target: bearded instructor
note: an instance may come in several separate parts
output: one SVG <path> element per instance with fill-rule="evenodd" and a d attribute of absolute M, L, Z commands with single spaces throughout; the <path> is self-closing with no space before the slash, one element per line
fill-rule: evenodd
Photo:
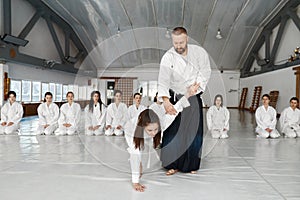
<path fill-rule="evenodd" d="M 201 95 L 205 90 L 207 84 L 211 74 L 211 71 L 209 57 L 206 51 L 201 47 L 196 45 L 188 44 L 188 37 L 186 29 L 182 27 L 175 27 L 172 32 L 172 41 L 173 47 L 165 53 L 161 60 L 158 81 L 158 100 L 163 102 L 166 113 L 173 115 L 178 114 L 172 124 L 165 130 L 163 134 L 161 154 L 161 159 L 163 167 L 167 170 L 166 175 L 172 175 L 179 171 L 186 173 L 196 173 L 200 166 L 201 155 L 201 151 L 203 140 L 203 116 Z M 187 91 L 187 88 L 192 87 L 195 89 L 196 95 L 190 97 L 189 100 L 190 106 L 185 108 L 181 113 L 177 113 L 173 106 Z"/>

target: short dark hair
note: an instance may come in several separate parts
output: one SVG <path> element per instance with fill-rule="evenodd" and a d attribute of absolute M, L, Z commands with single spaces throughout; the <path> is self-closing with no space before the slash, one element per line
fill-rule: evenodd
<path fill-rule="evenodd" d="M 119 90 L 115 90 L 114 92 L 114 96 L 118 93 L 120 93 L 122 97 L 122 95 L 123 93 Z"/>
<path fill-rule="evenodd" d="M 16 92 L 14 91 L 9 91 L 8 93 L 8 97 L 12 94 L 15 98 L 16 96 Z"/>
<path fill-rule="evenodd" d="M 172 34 L 177 35 L 186 34 L 187 36 L 187 30 L 183 27 L 175 27 L 172 32 Z"/>
<path fill-rule="evenodd" d="M 262 96 L 262 100 L 265 96 L 266 97 L 270 100 L 270 95 L 269 94 L 265 94 Z"/>
<path fill-rule="evenodd" d="M 48 95 L 52 97 L 53 97 L 52 93 L 50 92 L 46 92 L 44 96 L 45 97 Z"/>
<path fill-rule="evenodd" d="M 135 98 L 135 96 L 139 95 L 140 96 L 142 95 L 140 93 L 136 93 L 132 96 Z"/>
<path fill-rule="evenodd" d="M 294 101 L 298 101 L 296 102 L 299 103 L 299 99 L 296 97 L 292 97 L 290 100 L 290 102 Z"/>
<path fill-rule="evenodd" d="M 66 95 L 67 96 L 70 94 L 72 94 L 74 98 L 74 93 L 72 91 L 68 91 Z"/>

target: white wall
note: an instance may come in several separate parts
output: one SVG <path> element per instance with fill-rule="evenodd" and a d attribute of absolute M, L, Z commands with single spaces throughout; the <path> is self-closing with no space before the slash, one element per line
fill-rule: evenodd
<path fill-rule="evenodd" d="M 281 113 L 284 108 L 289 106 L 289 101 L 291 97 L 295 96 L 296 90 L 296 76 L 294 75 L 294 71 L 292 70 L 293 66 L 288 68 L 274 71 L 246 78 L 242 78 L 241 81 L 241 88 L 248 87 L 248 92 L 246 104 L 245 106 L 249 108 L 251 104 L 253 93 L 254 87 L 257 86 L 262 86 L 262 94 L 268 93 L 273 90 L 278 90 L 279 92 L 279 96 L 276 109 L 278 113 Z"/>
<path fill-rule="evenodd" d="M 205 92 L 203 95 L 202 100 L 203 98 L 204 105 L 209 106 L 213 105 L 213 103 L 215 95 L 220 94 L 223 96 L 224 105 L 228 107 L 238 107 L 239 88 L 240 73 L 237 71 L 225 71 L 221 74 L 219 70 L 212 70 L 211 77 L 208 84 Z"/>
<path fill-rule="evenodd" d="M 44 69 L 36 68 L 31 66 L 27 66 L 19 64 L 13 63 L 8 63 L 8 68 L 9 78 L 13 79 L 24 80 L 34 80 L 39 81 L 50 82 L 66 84 L 74 84 L 82 86 L 87 86 L 88 84 L 89 77 L 85 77 L 74 74 L 64 72 L 55 70 Z"/>

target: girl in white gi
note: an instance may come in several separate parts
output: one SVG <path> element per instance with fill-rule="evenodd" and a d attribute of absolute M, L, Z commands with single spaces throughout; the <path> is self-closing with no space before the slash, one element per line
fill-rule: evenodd
<path fill-rule="evenodd" d="M 294 138 L 298 136 L 299 138 L 300 136 L 300 111 L 297 107 L 298 103 L 299 103 L 299 99 L 295 97 L 294 97 L 290 99 L 290 107 L 286 108 L 281 114 L 280 119 L 281 129 L 285 136 L 288 137 Z"/>
<path fill-rule="evenodd" d="M 130 107 L 129 105 L 128 112 L 128 119 L 131 119 L 137 117 L 142 111 L 146 109 L 147 108 L 143 105 L 141 105 L 141 94 L 139 93 L 135 93 L 134 96 L 134 100 L 135 104 L 131 105 Z"/>
<path fill-rule="evenodd" d="M 67 95 L 67 103 L 63 104 L 60 109 L 60 116 L 58 121 L 59 125 L 59 131 L 55 133 L 58 135 L 73 135 L 78 131 L 80 119 L 81 109 L 79 104 L 74 102 L 73 103 L 74 96 L 73 92 L 68 92 Z"/>
<path fill-rule="evenodd" d="M 125 135 L 126 140 L 129 147 L 127 149 L 130 154 L 130 162 L 132 174 L 132 180 L 133 188 L 137 191 L 142 192 L 145 190 L 145 186 L 139 183 L 139 181 L 142 175 L 142 171 L 143 166 L 142 161 L 142 156 L 148 156 L 148 169 L 150 166 L 150 155 L 154 154 L 157 155 L 155 149 L 159 147 L 161 139 L 161 131 L 167 129 L 175 119 L 179 112 L 190 105 L 188 98 L 197 92 L 195 89 L 198 86 L 192 85 L 188 90 L 186 94 L 174 105 L 174 109 L 178 112 L 174 115 L 165 114 L 161 119 L 152 109 L 147 109 L 141 112 L 138 117 L 132 119 L 127 122 L 124 129 Z"/>
<path fill-rule="evenodd" d="M 39 125 L 37 131 L 37 135 L 43 135 L 41 134 L 49 135 L 53 134 L 58 127 L 59 109 L 59 108 L 56 104 L 52 102 L 52 98 L 53 96 L 51 92 L 46 92 L 45 95 L 44 99 L 44 103 L 40 104 L 37 110 L 38 111 L 39 121 Z"/>
<path fill-rule="evenodd" d="M 257 126 L 256 129 L 256 133 L 258 133 L 258 137 L 267 138 L 269 137 L 274 138 L 278 138 L 280 135 L 278 131 L 276 129 L 276 124 L 277 120 L 276 117 L 277 113 L 275 109 L 273 107 L 269 106 L 270 98 L 271 97 L 267 94 L 264 94 L 262 97 L 263 105 L 258 108 L 257 109 L 255 114 Z"/>
<path fill-rule="evenodd" d="M 223 107 L 223 98 L 220 94 L 216 95 L 214 101 L 214 105 L 210 107 L 207 113 L 207 123 L 208 129 L 211 133 L 213 138 L 217 139 L 222 138 L 220 139 L 228 138 L 229 124 L 230 114 L 228 110 L 224 105 Z"/>
<path fill-rule="evenodd" d="M 122 94 L 122 92 L 118 90 L 116 90 L 114 96 L 114 103 L 112 103 L 108 106 L 107 110 L 106 119 L 106 126 L 105 135 L 110 136 L 114 134 L 117 136 L 123 135 L 123 128 L 126 122 L 127 118 L 127 106 L 126 104 L 121 102 Z"/>
<path fill-rule="evenodd" d="M 106 108 L 104 104 L 103 104 L 101 100 L 101 96 L 99 91 L 93 91 L 91 94 L 91 98 L 89 103 L 90 104 L 86 106 L 85 111 L 85 133 L 90 136 L 92 135 L 96 135 L 96 136 L 104 134 L 104 126 L 105 122 Z"/>
<path fill-rule="evenodd" d="M 0 134 L 13 134 L 17 133 L 19 128 L 19 124 L 22 118 L 23 114 L 23 109 L 22 105 L 16 102 L 16 93 L 13 91 L 9 91 L 8 94 L 9 101 L 2 107 L 1 112 L 1 119 Z"/>

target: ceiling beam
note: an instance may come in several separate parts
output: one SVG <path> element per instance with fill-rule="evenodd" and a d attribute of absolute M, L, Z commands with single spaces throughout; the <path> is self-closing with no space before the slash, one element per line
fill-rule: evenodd
<path fill-rule="evenodd" d="M 297 27 L 300 32 L 300 20 L 298 16 L 295 11 L 293 11 L 289 10 L 287 14 L 289 15 Z"/>
<path fill-rule="evenodd" d="M 281 65 L 275 65 L 275 62 L 278 50 L 285 28 L 286 28 L 287 20 L 291 18 L 295 23 L 299 30 L 300 26 L 300 18 L 296 15 L 294 10 L 297 8 L 300 3 L 300 0 L 291 0 L 278 12 L 268 24 L 266 24 L 262 31 L 257 40 L 254 44 L 248 55 L 244 64 L 243 68 L 241 68 L 241 77 L 246 77 L 263 73 L 274 70 L 280 69 L 291 65 L 291 63 L 287 62 Z M 254 72 L 250 72 L 255 58 L 258 59 L 258 53 L 260 49 L 265 42 L 265 58 L 258 61 L 259 65 L 262 66 L 261 71 Z M 270 36 L 274 28 L 276 28 L 279 24 L 279 29 L 277 33 L 276 38 L 272 50 L 270 46 Z"/>
<path fill-rule="evenodd" d="M 66 64 L 60 63 L 53 61 L 48 60 L 39 58 L 25 54 L 19 52 L 17 47 L 13 45 L 0 42 L 1 47 L 0 48 L 0 60 L 3 62 L 10 62 L 24 64 L 34 67 L 41 67 L 47 69 L 53 69 L 60 70 L 71 73 L 78 73 L 78 69 L 74 68 L 74 66 L 70 64 Z"/>
<path fill-rule="evenodd" d="M 73 73 L 78 73 L 78 69 L 75 67 L 75 63 L 83 61 L 87 56 L 88 52 L 79 38 L 71 26 L 63 19 L 49 7 L 40 0 L 27 0 L 36 10 L 36 12 L 26 25 L 20 33 L 18 37 L 22 39 L 25 39 L 33 28 L 36 23 L 41 17 L 45 19 L 47 23 L 50 32 L 55 45 L 61 60 L 61 62 L 55 61 L 48 61 L 45 59 L 32 56 L 20 53 L 17 46 L 13 46 L 13 51 L 16 55 L 13 57 L 11 57 L 10 52 L 11 45 L 3 41 L 0 41 L 2 46 L 5 46 L 0 48 L 0 59 L 4 61 L 13 62 L 25 63 L 25 64 L 43 67 L 48 67 L 49 63 L 53 69 L 65 71 Z M 4 20 L 4 29 L 6 34 L 11 34 L 11 0 L 3 0 Z M 66 50 L 64 55 L 64 53 L 54 28 L 53 23 L 59 26 L 63 31 L 68 33 L 64 36 L 65 41 L 65 48 Z M 71 59 L 72 62 L 65 58 L 70 58 L 70 39 L 77 49 L 78 53 L 75 58 Z M 96 65 L 92 64 L 88 66 L 94 74 L 97 74 L 97 70 Z"/>
<path fill-rule="evenodd" d="M 41 17 L 41 13 L 37 11 L 35 13 L 26 25 L 21 32 L 18 37 L 24 39 L 25 39 L 36 23 L 40 18 Z"/>
<path fill-rule="evenodd" d="M 45 18 L 47 23 L 47 25 L 51 34 L 52 37 L 57 50 L 59 55 L 62 62 L 65 62 L 65 59 L 63 51 L 58 38 L 53 26 L 53 25 L 49 18 L 47 18 L 49 17 Z"/>
<path fill-rule="evenodd" d="M 3 13 L 4 21 L 3 19 L 4 29 L 4 34 L 8 34 L 11 35 L 12 26 L 11 13 L 12 12 L 11 9 L 11 0 L 3 0 Z"/>

